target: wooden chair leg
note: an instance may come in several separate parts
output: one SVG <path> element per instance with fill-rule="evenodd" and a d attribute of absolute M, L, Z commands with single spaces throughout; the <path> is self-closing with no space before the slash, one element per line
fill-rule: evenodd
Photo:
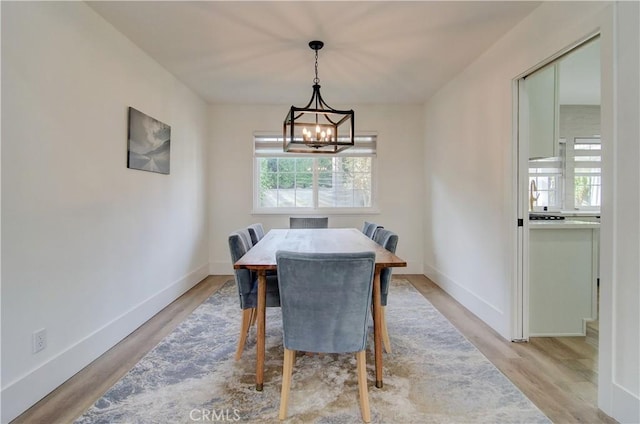
<path fill-rule="evenodd" d="M 369 404 L 367 380 L 366 363 L 366 353 L 364 350 L 356 353 L 358 381 L 359 394 L 360 406 L 362 418 L 365 423 L 369 423 L 371 419 L 370 414 L 370 408 Z"/>
<path fill-rule="evenodd" d="M 292 375 L 292 371 L 295 359 L 296 351 L 294 350 L 290 350 L 285 348 L 284 351 L 283 372 L 280 404 L 279 417 L 280 420 L 284 420 L 287 414 L 288 404 L 291 382 Z"/>
<path fill-rule="evenodd" d="M 382 333 L 382 337 L 384 348 L 386 353 L 391 353 L 391 347 L 390 340 L 387 328 L 387 324 L 386 320 L 385 311 L 386 307 L 382 305 L 381 312 L 381 321 Z"/>
<path fill-rule="evenodd" d="M 255 315 L 255 307 L 250 309 L 244 309 L 242 312 L 242 320 L 241 324 L 240 335 L 235 356 L 235 360 L 239 360 L 241 356 L 246 342 L 247 336 L 250 326 L 252 319 L 252 315 Z"/>
<path fill-rule="evenodd" d="M 256 325 L 257 319 L 257 310 L 256 308 L 252 308 L 251 319 L 250 326 L 252 326 Z"/>

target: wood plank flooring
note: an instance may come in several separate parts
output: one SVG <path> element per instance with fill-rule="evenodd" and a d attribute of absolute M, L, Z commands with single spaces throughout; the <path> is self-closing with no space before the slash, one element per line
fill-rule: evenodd
<path fill-rule="evenodd" d="M 528 397 L 555 423 L 613 423 L 617 422 L 597 408 L 597 348 L 586 342 L 585 337 L 559 337 L 531 338 L 528 343 L 514 343 L 506 340 L 427 278 L 420 275 L 406 275 L 405 277 L 471 342 Z"/>
<path fill-rule="evenodd" d="M 616 423 L 596 407 L 597 379 L 597 349 L 581 338 L 536 338 L 527 343 L 513 343 L 505 340 L 423 275 L 398 275 L 409 280 L 442 314 L 555 423 Z M 98 399 L 151 349 L 226 281 L 232 276 L 210 276 L 182 296 L 117 345 L 59 387 L 15 420 L 14 424 L 30 423 L 71 423 Z"/>

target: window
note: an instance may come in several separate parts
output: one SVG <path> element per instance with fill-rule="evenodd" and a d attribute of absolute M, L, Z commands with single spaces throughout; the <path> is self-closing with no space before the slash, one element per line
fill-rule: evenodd
<path fill-rule="evenodd" d="M 601 203 L 601 141 L 599 137 L 578 137 L 567 140 L 561 139 L 559 144 L 560 148 L 560 156 L 540 159 L 533 159 L 529 161 L 529 188 L 534 180 L 539 194 L 536 206 L 546 206 L 551 210 L 571 209 L 580 210 L 599 210 Z"/>
<path fill-rule="evenodd" d="M 356 146 L 337 154 L 304 154 L 286 153 L 282 151 L 282 138 L 278 136 L 256 135 L 254 141 L 255 178 L 254 183 L 254 210 L 262 212 L 280 212 L 285 213 L 289 210 L 301 211 L 336 210 L 372 210 L 374 202 L 375 135 L 364 135 L 356 136 Z"/>
<path fill-rule="evenodd" d="M 574 138 L 573 149 L 567 149 L 567 153 L 568 183 L 573 182 L 570 193 L 573 192 L 573 207 L 576 209 L 599 209 L 601 204 L 601 142 L 600 138 Z"/>
<path fill-rule="evenodd" d="M 559 143 L 561 156 L 555 157 L 536 159 L 529 160 L 529 186 L 531 191 L 533 181 L 535 184 L 536 192 L 538 197 L 535 206 L 546 206 L 550 210 L 562 208 L 563 194 L 563 172 L 564 166 L 562 157 L 565 147 L 564 139 Z"/>

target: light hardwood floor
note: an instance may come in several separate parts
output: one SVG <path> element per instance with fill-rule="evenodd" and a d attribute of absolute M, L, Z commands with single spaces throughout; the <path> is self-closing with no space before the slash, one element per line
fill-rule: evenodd
<path fill-rule="evenodd" d="M 616 423 L 596 408 L 597 378 L 597 350 L 582 338 L 534 338 L 528 343 L 512 343 L 504 339 L 423 275 L 405 275 L 397 277 L 407 279 L 471 342 L 555 423 Z M 66 382 L 19 417 L 12 423 L 70 423 L 95 402 L 151 349 L 226 281 L 232 276 L 210 276 L 174 302 L 117 345 Z"/>
<path fill-rule="evenodd" d="M 423 276 L 407 275 L 407 279 L 472 343 L 528 397 L 555 423 L 617 423 L 597 408 L 597 348 L 589 344 L 584 337 L 559 337 L 531 338 L 528 343 L 514 343 L 506 340 L 427 278 Z"/>

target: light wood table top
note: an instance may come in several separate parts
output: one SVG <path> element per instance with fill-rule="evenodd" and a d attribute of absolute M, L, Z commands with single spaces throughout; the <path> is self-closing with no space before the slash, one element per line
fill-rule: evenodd
<path fill-rule="evenodd" d="M 246 268 L 254 270 L 273 270 L 277 269 L 275 254 L 277 250 L 284 250 L 300 252 L 325 253 L 343 253 L 369 251 L 374 251 L 376 255 L 376 268 L 397 267 L 407 267 L 406 262 L 366 236 L 360 230 L 353 228 L 330 228 L 328 229 L 275 229 L 268 232 L 263 239 L 234 264 L 234 269 Z"/>

